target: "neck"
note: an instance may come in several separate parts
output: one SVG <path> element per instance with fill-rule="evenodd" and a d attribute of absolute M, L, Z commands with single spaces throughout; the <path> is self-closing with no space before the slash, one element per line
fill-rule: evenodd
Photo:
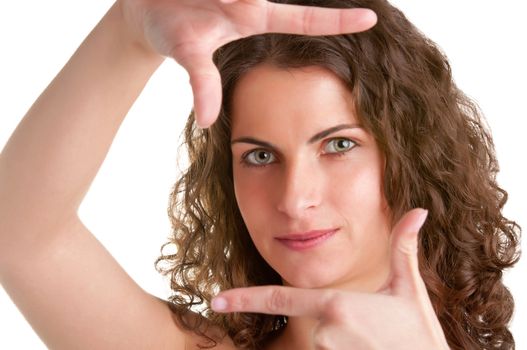
<path fill-rule="evenodd" d="M 287 325 L 281 337 L 277 339 L 277 343 L 283 344 L 288 346 L 277 346 L 276 349 L 295 349 L 316 350 L 313 346 L 312 337 L 314 330 L 318 323 L 318 320 L 305 317 L 289 317 L 288 320 Z"/>

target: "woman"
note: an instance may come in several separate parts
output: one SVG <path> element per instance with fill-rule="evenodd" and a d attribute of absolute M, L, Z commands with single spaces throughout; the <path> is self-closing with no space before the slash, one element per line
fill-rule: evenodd
<path fill-rule="evenodd" d="M 451 348 L 481 348 L 488 344 L 513 343 L 503 322 L 511 318 L 512 299 L 501 281 L 501 270 L 514 262 L 517 242 L 513 224 L 500 215 L 504 194 L 491 177 L 495 169 L 492 141 L 475 106 L 455 86 L 445 57 L 400 14 L 385 2 L 349 1 L 349 6 L 373 8 L 380 20 L 373 29 L 357 35 L 318 38 L 277 35 L 250 37 L 224 46 L 213 57 L 222 77 L 224 102 L 219 121 L 206 131 L 196 130 L 191 117 L 185 132 L 191 166 L 174 190 L 172 212 L 179 254 L 160 259 L 174 264 L 166 270 L 173 278 L 172 288 L 179 293 L 173 299 L 179 314 L 194 304 L 209 303 L 218 285 L 220 290 L 249 286 L 279 284 L 304 288 L 333 288 L 349 291 L 379 292 L 386 277 L 389 245 L 387 232 L 405 213 L 416 206 L 431 210 L 419 240 L 419 267 Z M 286 328 L 281 308 L 269 311 L 252 291 L 226 293 L 227 311 L 268 312 L 272 315 L 209 315 L 218 324 L 227 324 L 230 337 L 252 348 L 275 330 L 284 329 L 281 338 L 306 347 L 293 332 L 315 327 L 299 316 L 331 317 L 295 306 Z M 294 249 L 312 244 L 290 234 L 281 239 L 285 227 L 301 227 L 339 228 L 324 244 L 306 252 Z M 265 298 L 270 292 L 279 304 L 295 304 L 294 300 L 317 300 L 326 294 L 303 294 L 276 289 L 258 292 Z M 340 128 L 314 143 L 316 149 L 298 146 L 318 129 L 350 124 L 363 126 L 354 130 Z M 321 6 L 336 6 L 340 2 L 323 1 L 310 3 Z M 326 329 L 324 342 L 337 333 Z M 225 241 L 229 250 L 228 260 L 224 258 Z M 507 243 L 497 244 L 500 235 Z M 338 90 L 339 81 L 347 88 Z M 479 318 L 496 321 L 483 323 Z"/>
<path fill-rule="evenodd" d="M 454 108 L 455 103 L 447 98 L 464 97 L 451 87 L 447 68 L 434 48 L 418 40 L 414 44 L 418 50 L 412 54 L 423 54 L 423 57 L 416 56 L 416 61 L 425 58 L 426 65 L 407 66 L 408 72 L 386 69 L 395 62 L 400 62 L 403 68 L 410 55 L 393 48 L 398 46 L 382 39 L 388 33 L 382 23 L 402 31 L 411 27 L 402 18 L 397 18 L 398 13 L 384 7 L 382 3 L 377 6 L 368 3 L 377 13 L 382 21 L 371 31 L 371 36 L 343 37 L 342 39 L 307 40 L 296 42 L 291 37 L 269 37 L 267 44 L 276 45 L 275 48 L 290 48 L 280 62 L 280 51 L 272 63 L 290 65 L 287 68 L 292 68 L 286 75 L 283 67 L 255 66 L 272 57 L 258 57 L 256 51 L 240 51 L 240 42 L 219 50 L 214 58 L 224 76 L 224 102 L 220 121 L 212 126 L 210 131 L 194 130 L 191 118 L 187 131 L 193 164 L 174 192 L 174 204 L 178 203 L 178 190 L 186 191 L 186 196 L 182 197 L 185 210 L 181 211 L 181 217 L 174 218 L 176 238 L 180 246 L 179 256 L 163 258 L 170 262 L 173 260 L 176 264 L 173 272 L 174 290 L 188 293 L 194 300 L 185 300 L 185 294 L 175 301 L 179 324 L 197 328 L 196 333 L 200 333 L 200 325 L 208 321 L 197 317 L 198 323 L 189 318 L 186 305 L 200 303 L 200 297 L 209 302 L 218 285 L 221 289 L 259 284 L 285 284 L 296 277 L 295 269 L 288 270 L 290 264 L 281 265 L 274 246 L 274 238 L 278 238 L 285 249 L 310 248 L 322 249 L 337 240 L 348 237 L 351 243 L 360 243 L 367 239 L 366 235 L 359 239 L 353 236 L 361 232 L 342 223 L 352 217 L 356 228 L 368 228 L 366 218 L 353 215 L 353 212 L 345 210 L 340 220 L 329 221 L 331 210 L 339 207 L 328 207 L 326 201 L 330 197 L 332 203 L 342 205 L 349 201 L 339 202 L 335 193 L 327 197 L 329 185 L 319 181 L 330 169 L 339 170 L 335 166 L 345 167 L 353 164 L 346 172 L 356 177 L 340 177 L 340 179 L 359 192 L 358 180 L 371 178 L 367 193 L 383 187 L 383 191 L 374 192 L 373 199 L 363 199 L 361 204 L 355 200 L 352 207 L 355 212 L 360 204 L 368 209 L 375 209 L 376 218 L 365 210 L 363 213 L 381 221 L 371 220 L 376 225 L 371 234 L 377 234 L 375 241 L 363 246 L 375 255 L 363 255 L 357 264 L 350 257 L 348 267 L 364 269 L 365 258 L 376 258 L 373 267 L 383 266 L 376 272 L 377 280 L 370 285 L 365 284 L 349 286 L 349 293 L 333 294 L 331 300 L 340 302 L 323 305 L 332 307 L 328 309 L 338 313 L 338 304 L 356 308 L 349 303 L 349 296 L 360 299 L 377 310 L 407 310 L 406 321 L 427 321 L 424 329 L 419 323 L 415 324 L 430 333 L 421 333 L 421 338 L 414 336 L 416 348 L 421 344 L 439 348 L 446 345 L 445 340 L 451 348 L 474 348 L 482 347 L 480 334 L 478 334 L 472 318 L 466 316 L 467 308 L 476 306 L 475 309 L 468 309 L 468 316 L 479 316 L 477 307 L 490 309 L 489 314 L 501 317 L 492 324 L 491 341 L 504 347 L 511 347 L 512 339 L 504 327 L 510 317 L 507 307 L 512 307 L 506 289 L 501 285 L 499 270 L 515 262 L 513 256 L 517 245 L 513 224 L 501 218 L 499 210 L 505 201 L 495 201 L 495 196 L 501 190 L 491 181 L 492 168 L 480 169 L 478 166 L 489 160 L 492 166 L 492 154 L 482 141 L 489 138 L 483 129 L 478 129 L 477 113 L 470 114 Z M 70 335 L 58 334 L 57 330 L 43 323 L 44 316 L 35 309 L 43 306 L 33 297 L 22 295 L 21 291 L 29 289 L 11 272 L 24 269 L 16 254 L 6 251 L 2 266 L 2 282 L 6 289 L 19 297 L 21 310 L 25 308 L 41 336 L 53 346 L 78 346 L 77 343 L 68 343 L 90 335 L 92 346 L 125 347 L 125 338 L 135 342 L 130 346 L 159 347 L 160 337 L 145 337 L 143 334 L 139 340 L 131 337 L 129 331 L 137 329 L 145 332 L 143 323 L 140 329 L 135 322 L 140 316 L 149 323 L 148 330 L 163 330 L 163 333 L 176 334 L 180 337 L 162 338 L 164 344 L 181 344 L 183 328 L 170 329 L 164 321 L 169 317 L 164 304 L 142 295 L 116 270 L 107 268 L 114 265 L 84 233 L 82 225 L 64 206 L 56 212 L 60 215 L 37 216 L 33 222 L 46 225 L 39 225 L 40 232 L 56 232 L 53 240 L 55 244 L 47 244 L 45 253 L 52 253 L 52 262 L 46 261 L 47 268 L 64 267 L 78 245 L 84 251 L 98 252 L 87 259 L 104 268 L 105 274 L 100 277 L 100 285 L 108 288 L 111 281 L 121 280 L 114 296 L 99 300 L 96 292 L 98 279 L 89 292 L 79 290 L 78 298 L 83 300 L 69 300 L 72 309 L 89 308 L 118 309 L 123 312 L 121 322 L 113 322 L 112 332 L 104 332 L 104 322 L 116 321 L 113 315 L 100 319 L 98 325 L 90 322 L 90 312 L 83 312 Z M 319 328 L 315 342 L 340 340 L 344 342 L 331 344 L 332 348 L 348 348 L 353 344 L 359 348 L 358 340 L 371 340 L 374 335 L 380 344 L 392 344 L 391 333 L 377 335 L 372 329 L 345 328 L 348 311 L 332 322 L 322 319 L 318 326 L 307 324 L 307 319 L 295 314 L 297 305 L 286 305 L 290 310 L 284 310 L 280 305 L 273 312 L 290 311 L 292 317 L 285 328 L 283 316 L 255 316 L 250 314 L 223 316 L 210 313 L 211 325 L 216 328 L 206 327 L 202 333 L 208 337 L 216 338 L 212 331 L 218 331 L 220 337 L 225 330 L 229 333 L 229 338 L 219 346 L 257 346 L 264 343 L 267 348 L 298 348 L 296 341 L 310 342 L 306 337 L 295 338 L 295 335 L 305 335 L 308 328 Z M 315 97 L 329 89 L 335 93 L 328 93 L 323 100 L 345 96 L 334 101 L 343 120 L 310 116 L 296 120 L 282 120 L 290 129 L 299 128 L 289 134 L 280 134 L 278 129 L 265 130 L 277 125 L 280 120 L 261 125 L 255 111 L 263 111 L 268 118 L 280 111 L 269 108 L 263 103 L 254 111 L 250 107 L 258 102 L 257 89 L 250 90 L 252 86 L 268 86 L 279 81 L 276 86 L 303 89 L 302 92 L 312 92 Z M 351 136 L 339 134 L 337 139 L 324 140 L 323 155 L 346 153 L 339 163 L 325 163 L 326 167 L 308 162 L 313 159 L 313 148 L 298 148 L 305 143 L 305 136 L 321 122 L 344 125 L 343 122 L 362 125 L 362 135 L 352 137 L 361 140 L 355 144 Z M 391 247 L 404 247 L 405 235 L 417 233 L 420 223 L 414 211 L 399 220 L 407 210 L 417 206 L 430 208 L 429 219 L 420 236 L 419 267 L 433 303 L 428 298 L 422 279 L 415 274 L 417 265 L 411 254 L 416 252 L 411 246 L 400 251 Z M 326 219 L 331 237 L 319 245 L 306 247 L 310 242 L 298 242 L 306 237 L 290 237 L 293 233 L 304 232 L 312 228 L 301 224 L 317 213 L 317 217 Z M 10 232 L 16 229 L 20 242 L 13 242 L 12 236 L 3 246 L 12 248 L 12 251 L 21 251 L 15 248 L 29 243 L 37 238 L 28 234 L 28 227 L 16 226 L 13 220 L 6 222 Z M 411 305 L 405 303 L 394 304 L 404 289 L 403 281 L 416 283 L 414 290 L 406 291 L 422 298 L 419 310 L 411 310 Z M 250 186 L 263 182 L 265 173 L 271 183 L 284 185 L 273 193 L 283 190 L 283 195 L 277 203 L 262 192 L 253 193 L 259 189 Z M 278 237 L 266 237 L 259 234 L 263 219 L 280 219 L 286 228 Z M 449 155 L 451 162 L 444 163 L 446 147 L 442 149 L 430 141 L 442 141 L 452 139 L 448 131 L 460 131 L 458 143 L 450 146 L 460 153 L 459 158 Z M 336 276 L 331 276 L 323 282 L 316 273 L 306 280 L 299 278 L 289 285 L 305 288 L 328 287 Z M 207 118 L 210 114 L 202 104 L 199 93 L 207 90 L 199 85 L 207 81 L 193 79 L 197 111 L 205 127 L 212 120 Z M 282 167 L 287 177 L 275 169 L 259 173 L 241 169 L 234 160 L 245 161 L 247 166 L 252 162 L 273 161 L 264 165 L 269 169 Z M 500 229 L 510 244 L 503 252 L 493 242 L 494 230 L 485 231 L 487 227 Z M 263 150 L 248 149 L 247 144 L 254 143 L 256 135 L 267 136 L 267 143 L 272 141 L 278 146 L 271 149 L 267 144 Z M 147 31 L 148 44 L 140 48 L 154 46 L 159 52 L 167 48 L 157 40 L 159 31 Z M 453 125 L 432 124 L 441 111 L 450 111 Z M 241 311 L 261 311 L 253 301 L 262 290 L 255 290 L 243 307 L 249 308 Z M 302 167 L 311 171 L 311 180 L 317 181 L 316 184 L 298 183 L 304 178 L 296 174 Z M 365 55 L 360 57 L 366 59 L 371 54 L 370 61 L 354 60 L 348 46 L 360 47 Z M 292 293 L 302 298 L 321 294 L 310 294 L 307 291 L 283 289 L 283 293 Z M 67 310 L 56 309 L 54 320 L 66 322 Z M 147 69 L 135 71 L 137 81 L 151 73 L 154 63 Z M 482 270 L 489 285 L 482 288 L 471 282 L 481 277 Z M 455 308 L 454 301 L 474 296 L 474 302 Z M 76 279 L 68 270 L 58 276 L 66 278 L 74 287 Z M 487 255 L 471 255 L 471 252 L 478 252 L 477 247 L 488 244 Z M 300 310 L 318 318 L 328 310 Z M 129 23 L 139 23 L 136 16 L 140 11 L 127 12 Z M 178 62 L 185 61 L 176 54 L 183 52 L 194 59 L 193 51 L 185 50 L 181 47 L 179 52 L 174 51 Z M 56 197 L 74 206 L 80 202 L 79 198 Z M 343 53 L 350 53 L 345 66 L 336 64 Z M 240 77 L 243 68 L 232 63 L 241 62 L 252 70 Z M 345 268 L 336 273 L 344 276 L 341 282 L 351 282 Z M 460 271 L 459 276 L 451 276 L 453 269 L 446 263 L 453 262 L 458 264 L 455 271 Z M 459 192 L 453 187 L 442 187 L 446 185 L 468 186 L 468 190 Z M 373 50 L 384 47 L 384 52 L 394 54 L 384 62 L 382 61 L 383 50 Z M 469 190 L 476 189 L 475 185 L 490 184 L 485 190 L 478 189 L 474 194 Z M 269 212 L 269 203 L 272 203 L 282 216 Z M 195 337 L 193 332 L 184 340 L 195 345 Z M 419 71 L 419 75 L 411 75 L 416 72 L 409 68 L 429 68 L 429 71 Z M 328 49 L 317 56 L 313 48 L 326 47 Z M 484 239 L 474 231 L 476 226 L 486 234 Z M 49 285 L 44 289 L 49 292 L 48 298 L 56 298 Z M 186 66 L 194 79 L 199 71 Z M 230 294 L 224 294 L 228 303 L 237 300 Z M 325 184 L 323 196 L 319 196 L 318 185 Z M 419 85 L 418 92 L 415 83 L 428 80 L 429 85 Z M 400 284 L 379 284 L 380 281 L 398 281 Z M 424 131 L 428 135 L 439 135 L 435 139 L 422 137 Z M 311 69 L 329 64 L 330 70 Z M 364 294 L 352 292 L 360 291 L 359 288 L 374 288 L 374 290 L 365 290 Z M 408 347 L 408 344 L 393 344 L 391 348 Z M 218 242 L 218 235 L 223 234 L 228 241 Z M 392 252 L 390 263 L 400 262 L 390 267 L 386 258 Z M 127 305 L 137 305 L 139 310 L 151 311 L 133 311 Z M 141 59 L 151 62 L 147 50 Z M 401 331 L 401 325 L 392 322 L 392 328 Z M 311 145 L 322 146 L 317 136 Z M 421 107 L 434 107 L 427 115 Z M 229 106 L 231 94 L 239 94 Z M 464 124 L 470 117 L 474 117 L 472 125 Z M 409 118 L 408 115 L 422 116 L 422 120 Z M 229 181 L 230 167 L 232 166 L 234 177 Z M 476 130 L 475 136 L 461 131 Z M 472 182 L 479 174 L 483 182 Z M 357 150 L 358 158 L 354 159 L 351 150 Z M 303 196 L 302 190 L 308 186 L 309 193 Z M 382 242 L 380 248 L 372 247 L 375 242 Z M 85 45 L 84 52 L 96 52 Z M 417 155 L 419 158 L 408 161 L 408 156 Z M 9 148 L 6 147 L 5 158 L 9 160 Z M 251 53 L 250 57 L 236 57 L 241 54 Z M 394 175 L 403 175 L 399 184 Z M 488 263 L 486 266 L 475 266 L 472 263 Z M 345 343 L 351 336 L 357 342 Z M 309 263 L 310 259 L 301 258 L 301 263 Z M 353 200 L 349 192 L 342 197 Z M 339 268 L 332 259 L 330 267 Z M 302 49 L 305 55 L 293 55 Z M 337 151 L 335 147 L 344 147 L 346 151 Z M 234 311 L 231 305 L 222 311 Z M 470 147 L 464 147 L 463 136 Z M 229 156 L 232 142 L 232 164 Z M 445 334 L 436 322 L 440 320 Z M 433 95 L 438 90 L 447 94 Z M 389 115 L 395 115 L 398 119 L 390 120 Z M 249 105 L 241 104 L 241 101 L 250 101 Z M 10 198 L 22 200 L 10 193 Z M 16 213 L 13 209 L 1 213 Z M 369 292 L 379 292 L 374 298 Z M 401 333 L 403 339 L 411 333 Z M 256 194 L 255 204 L 250 196 Z M 245 6 L 242 2 L 231 6 Z M 318 6 L 329 6 L 329 1 Z M 397 79 L 399 74 L 408 79 Z M 492 203 L 497 203 L 499 208 L 493 208 Z M 134 31 L 139 38 L 141 30 Z M 196 69 L 206 65 L 195 64 Z M 266 96 L 278 98 L 281 94 Z M 72 71 L 76 60 L 69 66 Z M 294 253 L 284 257 L 287 261 Z M 210 275 L 208 270 L 209 267 L 215 274 Z M 433 304 L 438 318 L 430 306 Z M 293 114 L 284 112 L 281 117 Z M 214 242 L 208 239 L 213 233 Z M 246 40 L 252 50 L 251 40 Z M 277 224 L 267 220 L 267 225 Z M 298 300 L 281 298 L 273 300 Z M 130 64 L 124 58 L 122 64 Z M 352 72 L 364 72 L 366 76 Z M 139 8 L 125 7 L 134 11 Z M 134 96 L 125 96 L 132 101 Z M 364 225 L 355 225 L 362 220 Z M 225 248 L 229 249 L 225 259 Z M 385 63 L 378 69 L 378 63 Z M 408 189 L 410 183 L 415 189 Z M 369 315 L 363 315 L 366 322 Z M 196 61 L 186 61 L 190 65 Z M 265 158 L 255 158 L 257 154 Z M 71 236 L 76 238 L 72 244 Z M 345 102 L 353 101 L 349 106 Z M 459 163 L 468 159 L 468 163 Z M 41 252 L 41 256 L 50 256 Z M 468 152 L 473 147 L 474 153 Z M 47 182 L 42 187 L 45 191 Z M 394 238 L 392 243 L 388 236 Z M 326 212 L 321 214 L 322 207 Z"/>

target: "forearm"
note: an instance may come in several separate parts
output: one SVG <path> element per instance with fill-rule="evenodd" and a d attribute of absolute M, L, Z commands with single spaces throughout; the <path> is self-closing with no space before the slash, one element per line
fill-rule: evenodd
<path fill-rule="evenodd" d="M 81 45 L 65 66 L 33 105 L 16 129 L 0 155 L 0 246 L 16 228 L 17 235 L 28 235 L 26 239 L 33 240 L 34 229 L 52 227 L 61 221 L 75 215 L 105 157 L 117 131 L 128 111 L 153 73 L 163 61 L 163 57 L 145 49 L 135 41 L 122 21 L 118 7 L 114 5 Z"/>

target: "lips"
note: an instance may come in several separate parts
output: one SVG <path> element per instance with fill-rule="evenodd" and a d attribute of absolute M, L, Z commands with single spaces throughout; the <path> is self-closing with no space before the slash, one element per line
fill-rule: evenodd
<path fill-rule="evenodd" d="M 330 229 L 328 230 L 317 230 L 306 232 L 297 232 L 279 236 L 274 238 L 287 247 L 294 250 L 303 250 L 315 247 L 321 244 L 333 236 L 339 229 Z"/>

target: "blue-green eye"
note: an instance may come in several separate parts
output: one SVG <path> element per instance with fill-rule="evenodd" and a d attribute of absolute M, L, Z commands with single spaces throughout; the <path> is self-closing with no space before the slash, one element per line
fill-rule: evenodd
<path fill-rule="evenodd" d="M 255 150 L 251 151 L 245 155 L 243 157 L 243 162 L 249 166 L 264 166 L 269 164 L 275 161 L 275 156 L 270 152 L 261 149 L 259 150 Z"/>
<path fill-rule="evenodd" d="M 342 153 L 351 150 L 356 144 L 355 142 L 349 139 L 343 138 L 334 138 L 336 139 L 332 139 L 326 144 L 325 151 L 327 153 Z"/>

